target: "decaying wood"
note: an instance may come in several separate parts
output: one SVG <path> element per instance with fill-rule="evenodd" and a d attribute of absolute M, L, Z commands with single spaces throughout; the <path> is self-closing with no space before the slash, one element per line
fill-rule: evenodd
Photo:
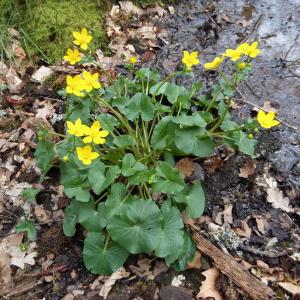
<path fill-rule="evenodd" d="M 214 261 L 215 267 L 228 277 L 239 287 L 245 292 L 253 299 L 258 300 L 266 300 L 273 299 L 277 296 L 269 287 L 261 282 L 247 271 L 246 271 L 234 260 L 232 256 L 224 253 L 219 249 L 207 240 L 200 235 L 195 229 L 196 228 L 191 228 L 192 235 L 195 242 L 197 248 L 203 253 L 208 256 Z"/>
<path fill-rule="evenodd" d="M 9 297 L 22 295 L 24 293 L 32 289 L 37 286 L 37 282 L 36 279 L 29 279 L 31 280 L 26 280 L 17 285 L 12 287 L 8 287 L 0 291 L 0 296 L 4 296 L 4 299 L 8 299 Z"/>

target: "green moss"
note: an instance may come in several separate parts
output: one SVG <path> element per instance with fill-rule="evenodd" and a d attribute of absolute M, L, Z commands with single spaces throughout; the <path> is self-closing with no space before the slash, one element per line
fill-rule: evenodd
<path fill-rule="evenodd" d="M 104 15 L 109 9 L 109 1 L 105 1 L 85 0 L 81 1 L 73 0 L 30 0 L 30 5 L 24 8 L 22 24 L 22 32 L 26 39 L 25 49 L 31 54 L 41 52 L 47 57 L 50 62 L 61 60 L 66 51 L 66 48 L 71 47 L 73 39 L 72 34 L 73 31 L 78 31 L 84 27 L 88 29 L 94 37 L 90 45 L 90 49 L 94 50 L 98 48 L 107 48 L 107 38 L 104 23 Z"/>

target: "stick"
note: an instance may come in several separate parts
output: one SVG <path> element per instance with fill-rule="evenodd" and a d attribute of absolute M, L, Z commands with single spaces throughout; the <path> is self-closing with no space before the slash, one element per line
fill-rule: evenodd
<path fill-rule="evenodd" d="M 2 297 L 5 297 L 0 299 L 9 299 L 9 297 L 21 295 L 26 292 L 34 288 L 38 285 L 38 282 L 34 279 L 29 279 L 31 280 L 27 280 L 15 286 L 11 287 L 7 287 L 2 290 L 1 288 L 0 293 L 0 297 L 4 296 Z"/>
<path fill-rule="evenodd" d="M 266 285 L 261 282 L 247 271 L 246 271 L 234 260 L 232 256 L 224 253 L 219 249 L 207 240 L 200 235 L 195 228 L 190 228 L 197 248 L 203 253 L 208 256 L 214 261 L 215 267 L 228 277 L 239 287 L 245 292 L 253 299 L 258 300 L 267 300 L 275 298 L 276 294 Z"/>

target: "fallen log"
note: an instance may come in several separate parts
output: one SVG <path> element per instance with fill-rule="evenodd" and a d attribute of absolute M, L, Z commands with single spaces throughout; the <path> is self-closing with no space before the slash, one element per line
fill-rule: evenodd
<path fill-rule="evenodd" d="M 199 234 L 199 232 L 194 228 L 189 226 L 194 241 L 198 250 L 208 256 L 213 260 L 215 267 L 228 277 L 239 287 L 253 299 L 258 300 L 268 300 L 276 298 L 276 294 L 268 286 L 264 284 L 251 274 L 247 271 L 243 269 L 241 265 L 236 262 L 232 256 L 224 253 L 210 242 Z"/>

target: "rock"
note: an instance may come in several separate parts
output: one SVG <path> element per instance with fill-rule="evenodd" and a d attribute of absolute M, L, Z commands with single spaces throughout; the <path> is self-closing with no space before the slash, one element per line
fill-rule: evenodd
<path fill-rule="evenodd" d="M 298 146 L 283 144 L 280 150 L 277 151 L 271 155 L 270 159 L 277 171 L 278 171 L 282 173 L 286 173 L 290 172 L 293 168 L 300 160 L 300 147 Z"/>
<path fill-rule="evenodd" d="M 54 72 L 51 68 L 43 66 L 42 66 L 37 70 L 36 70 L 32 76 L 32 80 L 36 82 L 41 83 L 41 84 L 45 82 Z"/>
<path fill-rule="evenodd" d="M 184 288 L 178 287 L 162 287 L 160 290 L 159 295 L 160 299 L 163 300 L 191 300 L 193 299 L 192 294 L 192 292 Z"/>

